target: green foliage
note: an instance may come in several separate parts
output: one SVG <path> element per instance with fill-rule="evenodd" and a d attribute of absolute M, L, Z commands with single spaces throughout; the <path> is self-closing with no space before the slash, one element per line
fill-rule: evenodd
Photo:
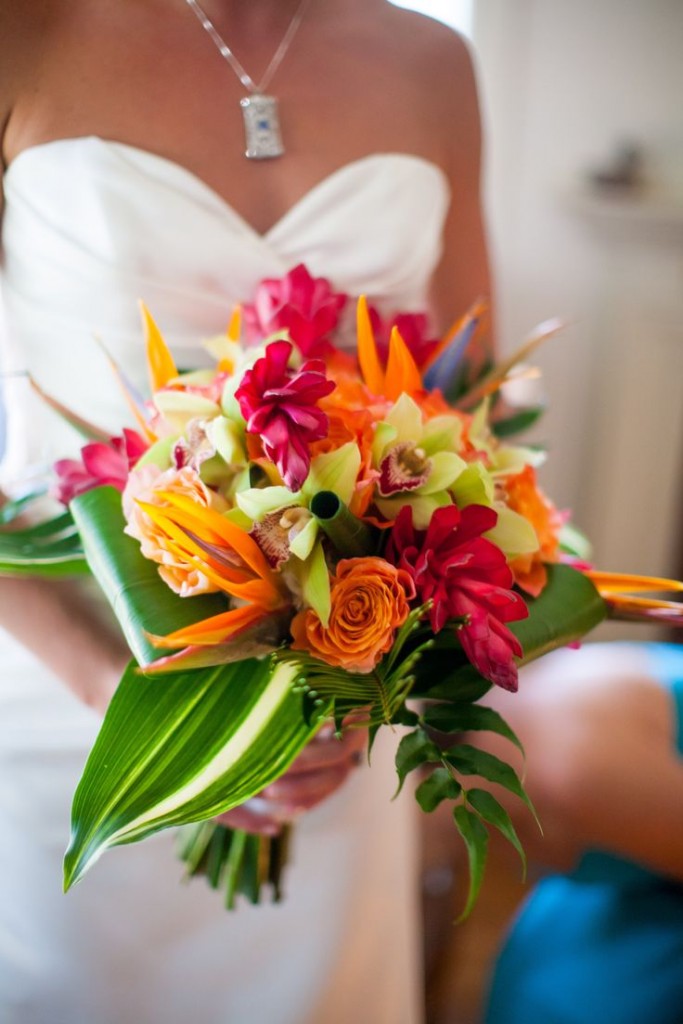
<path fill-rule="evenodd" d="M 415 796 L 423 811 L 431 812 L 444 800 L 455 800 L 462 794 L 462 788 L 453 776 L 450 770 L 444 767 L 437 767 L 431 773 L 416 789 Z"/>
<path fill-rule="evenodd" d="M 228 810 L 249 799 L 283 773 L 317 730 L 318 721 L 306 722 L 301 709 L 301 697 L 293 691 L 294 668 L 270 660 L 250 660 L 198 672 L 174 674 L 147 680 L 130 665 L 112 700 L 73 801 L 71 842 L 65 858 L 65 888 L 77 882 L 105 849 L 141 839 L 170 825 L 202 820 Z"/>
<path fill-rule="evenodd" d="M 104 486 L 93 489 L 73 500 L 70 507 L 76 524 L 82 537 L 85 554 L 92 572 L 115 613 L 133 655 L 140 665 L 145 665 L 166 652 L 153 646 L 147 634 L 162 635 L 227 609 L 225 597 L 217 594 L 203 595 L 185 599 L 179 597 L 160 578 L 156 564 L 142 556 L 138 541 L 124 533 L 126 523 L 123 513 L 120 493 L 112 487 Z"/>
<path fill-rule="evenodd" d="M 478 816 L 462 803 L 455 807 L 453 815 L 456 826 L 465 844 L 468 857 L 470 883 L 465 906 L 456 923 L 463 921 L 469 915 L 475 904 L 479 894 L 484 875 L 488 848 L 488 832 Z"/>
<path fill-rule="evenodd" d="M 82 544 L 72 516 L 67 510 L 51 518 L 23 528 L 15 529 L 5 529 L 0 532 L 0 575 L 54 578 L 87 574 L 89 570 L 84 555 Z M 32 494 L 3 506 L 0 512 L 3 526 L 11 525 L 32 503 L 36 495 Z"/>

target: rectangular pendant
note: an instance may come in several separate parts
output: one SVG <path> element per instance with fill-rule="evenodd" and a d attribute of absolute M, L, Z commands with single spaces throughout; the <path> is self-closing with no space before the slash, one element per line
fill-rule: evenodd
<path fill-rule="evenodd" d="M 253 94 L 240 100 L 244 121 L 246 149 L 245 154 L 248 159 L 267 159 L 281 156 L 284 152 L 281 136 L 278 112 L 278 103 L 275 97 L 258 94 Z"/>

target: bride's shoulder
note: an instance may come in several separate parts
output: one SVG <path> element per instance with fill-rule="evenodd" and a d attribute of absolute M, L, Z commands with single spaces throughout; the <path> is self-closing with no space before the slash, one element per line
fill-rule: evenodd
<path fill-rule="evenodd" d="M 469 45 L 462 35 L 452 28 L 434 18 L 384 2 L 381 14 L 383 34 L 394 57 L 399 59 L 407 69 L 427 75 L 428 82 L 452 83 L 453 79 L 471 74 L 472 62 Z"/>

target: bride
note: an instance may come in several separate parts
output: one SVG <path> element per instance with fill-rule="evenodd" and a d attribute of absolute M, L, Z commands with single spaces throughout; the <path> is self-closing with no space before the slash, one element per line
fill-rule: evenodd
<path fill-rule="evenodd" d="M 115 432 L 127 419 L 96 338 L 100 338 L 129 376 L 145 387 L 136 301 L 142 296 L 167 336 L 179 365 L 198 363 L 200 339 L 222 331 L 232 305 L 251 296 L 261 278 L 281 276 L 299 262 L 352 296 L 365 291 L 384 313 L 430 308 L 439 331 L 489 289 L 479 194 L 479 116 L 470 60 L 462 41 L 444 26 L 375 0 L 202 0 L 38 0 L 0 5 L 0 116 L 4 181 L 2 280 L 7 332 L 5 370 L 30 370 L 47 391 L 90 419 Z M 168 833 L 108 855 L 73 893 L 61 895 L 61 856 L 68 840 L 69 800 L 127 656 L 117 629 L 83 585 L 0 580 L 2 634 L 0 704 L 0 1016 L 5 1024 L 172 1024 L 191 1015 L 201 1024 L 230 1022 L 414 1024 L 421 1019 L 414 829 L 409 799 L 390 802 L 394 787 L 390 749 L 339 787 L 352 761 L 342 746 L 334 777 L 322 780 L 314 759 L 294 784 L 298 807 L 327 799 L 300 820 L 285 904 L 224 912 L 219 898 L 201 885 L 178 886 L 180 870 Z M 49 412 L 16 408 L 10 426 L 10 457 L 27 463 L 63 455 L 78 442 Z M 261 99 L 261 89 L 277 99 L 278 111 Z"/>

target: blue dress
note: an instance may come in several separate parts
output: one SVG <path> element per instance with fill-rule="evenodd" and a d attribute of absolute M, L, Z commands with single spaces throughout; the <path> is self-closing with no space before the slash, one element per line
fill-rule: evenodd
<path fill-rule="evenodd" d="M 495 966 L 485 1024 L 683 1024 L 683 886 L 618 857 L 592 851 L 585 854 L 574 874 L 548 877 L 536 887 L 516 919 Z M 676 747 L 683 757 L 683 647 L 651 643 L 648 647 L 656 677 L 672 691 L 677 718 Z"/>

